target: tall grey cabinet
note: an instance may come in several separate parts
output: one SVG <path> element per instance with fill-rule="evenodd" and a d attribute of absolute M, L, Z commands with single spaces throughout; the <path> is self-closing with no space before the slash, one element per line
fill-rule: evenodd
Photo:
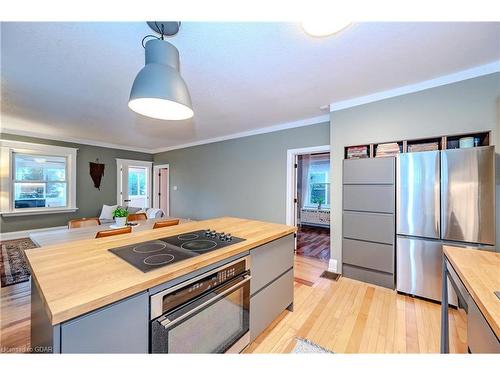
<path fill-rule="evenodd" d="M 342 246 L 343 276 L 394 289 L 395 283 L 395 157 L 385 158 L 345 159 L 343 166 L 343 220 Z"/>

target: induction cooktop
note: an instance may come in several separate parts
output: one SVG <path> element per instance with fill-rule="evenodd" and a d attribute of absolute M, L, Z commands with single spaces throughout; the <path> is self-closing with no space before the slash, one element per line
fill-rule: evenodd
<path fill-rule="evenodd" d="M 244 241 L 245 239 L 233 236 L 229 233 L 219 232 L 209 229 L 184 233 L 169 237 L 113 248 L 108 250 L 143 272 L 147 272 L 162 267 L 209 252 Z"/>

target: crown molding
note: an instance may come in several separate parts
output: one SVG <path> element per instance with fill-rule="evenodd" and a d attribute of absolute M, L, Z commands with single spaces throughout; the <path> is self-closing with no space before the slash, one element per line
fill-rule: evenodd
<path fill-rule="evenodd" d="M 329 114 L 323 115 L 275 125 L 267 127 L 241 132 L 231 134 L 223 136 L 205 139 L 193 142 L 172 146 L 150 149 L 127 146 L 117 144 L 95 141 L 81 138 L 58 136 L 54 135 L 49 137 L 48 134 L 9 128 L 2 126 L 1 133 L 51 140 L 74 143 L 109 148 L 153 154 L 189 147 L 239 138 L 289 129 L 305 126 L 315 125 L 324 122 L 329 122 L 330 118 Z"/>
<path fill-rule="evenodd" d="M 330 104 L 330 112 L 333 112 L 386 99 L 404 95 L 414 93 L 428 89 L 437 87 L 462 81 L 490 74 L 500 72 L 500 61 L 494 61 L 494 62 L 439 77 L 413 84 L 403 86 L 396 88 L 346 100 L 334 102 Z"/>
<path fill-rule="evenodd" d="M 47 134 L 2 127 L 1 133 L 32 137 L 102 147 L 153 154 L 185 148 L 228 140 L 269 133 L 289 129 L 317 124 L 330 121 L 330 114 L 323 115 L 251 130 L 217 137 L 210 138 L 178 145 L 151 149 L 116 144 L 96 141 L 80 138 L 51 135 L 50 138 Z M 490 74 L 500 72 L 500 61 L 494 61 L 494 62 L 479 66 L 469 69 L 417 83 L 346 100 L 332 102 L 329 106 L 330 112 L 333 112 L 386 99 L 417 92 Z"/>
<path fill-rule="evenodd" d="M 116 149 L 139 152 L 144 153 L 153 153 L 149 149 L 137 147 L 121 145 L 117 144 L 95 141 L 87 139 L 72 137 L 59 136 L 51 134 L 50 136 L 44 133 L 40 133 L 36 132 L 26 131 L 18 129 L 6 128 L 4 125 L 1 130 L 1 134 L 10 134 L 14 135 L 32 137 L 42 139 L 74 143 L 93 146 Z"/>
<path fill-rule="evenodd" d="M 179 149 L 228 140 L 263 134 L 300 127 L 314 125 L 330 121 L 330 116 L 328 114 L 295 121 L 283 123 L 267 127 L 231 134 L 223 136 L 206 139 L 174 146 L 153 149 L 149 151 L 154 154 Z"/>

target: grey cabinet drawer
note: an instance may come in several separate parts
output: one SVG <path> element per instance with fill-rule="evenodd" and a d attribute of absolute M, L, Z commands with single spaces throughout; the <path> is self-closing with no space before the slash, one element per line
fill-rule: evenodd
<path fill-rule="evenodd" d="M 293 234 L 276 240 L 251 250 L 250 252 L 251 260 L 251 273 L 252 277 L 251 284 L 251 294 L 253 294 L 285 272 L 286 271 L 293 267 L 293 260 L 295 243 Z"/>
<path fill-rule="evenodd" d="M 473 300 L 470 297 L 468 306 L 467 327 L 467 338 L 468 346 L 472 354 L 473 353 L 500 353 L 500 343 L 498 339 L 483 316 L 479 309 Z"/>
<path fill-rule="evenodd" d="M 394 249 L 393 245 L 388 245 L 361 241 L 355 240 L 343 239 L 343 243 L 342 252 L 343 262 L 354 265 L 377 270 L 390 273 L 394 273 Z"/>
<path fill-rule="evenodd" d="M 343 263 L 342 272 L 343 276 L 345 277 L 354 279 L 368 283 L 373 284 L 392 289 L 394 289 L 394 275 L 373 270 L 358 267 Z"/>
<path fill-rule="evenodd" d="M 393 245 L 394 243 L 395 230 L 394 223 L 394 214 L 365 213 L 351 212 L 344 211 L 343 216 L 343 236 L 346 238 L 377 242 Z"/>
<path fill-rule="evenodd" d="M 391 157 L 386 158 L 372 158 L 364 159 L 344 160 L 343 169 L 343 184 L 394 184 L 395 178 L 395 158 Z"/>
<path fill-rule="evenodd" d="M 145 292 L 70 321 L 61 325 L 61 353 L 148 353 L 149 339 L 149 319 L 148 315 L 149 307 L 149 293 Z"/>
<path fill-rule="evenodd" d="M 270 325 L 274 319 L 293 302 L 293 287 L 294 283 L 293 268 L 251 298 L 250 303 L 250 339 L 252 341 Z"/>
<path fill-rule="evenodd" d="M 344 185 L 343 190 L 343 206 L 344 210 L 361 211 L 388 213 L 395 213 L 395 189 L 394 185 Z"/>

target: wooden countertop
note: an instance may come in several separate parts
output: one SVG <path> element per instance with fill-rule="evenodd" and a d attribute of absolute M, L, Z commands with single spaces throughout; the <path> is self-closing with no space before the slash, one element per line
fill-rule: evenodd
<path fill-rule="evenodd" d="M 449 246 L 444 246 L 444 253 L 485 318 L 488 322 L 497 337 L 500 337 L 500 299 L 493 293 L 500 290 L 500 253 L 496 252 L 482 251 L 475 249 L 468 249 Z"/>
<path fill-rule="evenodd" d="M 243 252 L 294 232 L 296 227 L 279 224 L 228 217 L 223 217 L 204 221 L 182 223 L 176 226 L 98 239 L 91 239 L 27 250 L 26 255 L 32 271 L 32 277 L 39 287 L 43 296 L 47 313 L 53 325 L 60 323 L 140 292 L 229 257 Z M 145 273 L 137 269 L 112 253 L 107 249 L 207 228 L 247 239 L 242 242 L 167 266 Z"/>

